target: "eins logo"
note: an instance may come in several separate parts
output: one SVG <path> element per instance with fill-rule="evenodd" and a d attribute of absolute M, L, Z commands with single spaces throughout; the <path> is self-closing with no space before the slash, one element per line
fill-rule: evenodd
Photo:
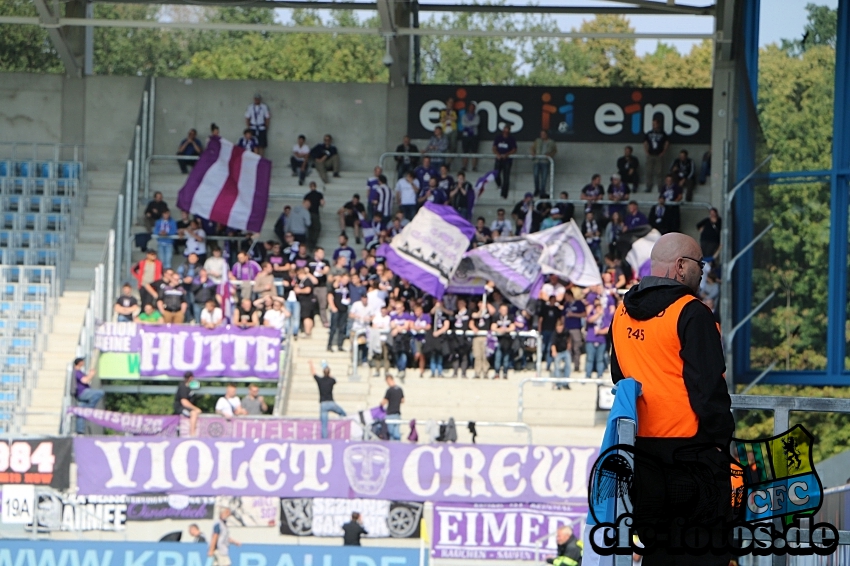
<path fill-rule="evenodd" d="M 663 128 L 668 135 L 675 133 L 682 136 L 693 136 L 700 132 L 699 109 L 696 105 L 687 103 L 679 105 L 674 108 L 665 103 L 655 104 L 644 102 L 644 95 L 640 90 L 636 90 L 630 95 L 631 101 L 625 106 L 611 102 L 605 103 L 599 106 L 594 115 L 594 124 L 599 132 L 606 135 L 615 135 L 621 133 L 625 127 L 629 128 L 630 134 L 639 135 L 652 130 L 652 122 L 655 117 L 660 117 Z"/>
<path fill-rule="evenodd" d="M 543 103 L 542 108 L 541 125 L 541 129 L 549 131 L 552 127 L 551 116 L 558 112 L 564 119 L 557 124 L 557 129 L 560 134 L 572 134 L 575 132 L 574 121 L 574 105 L 575 95 L 571 93 L 567 93 L 564 98 L 565 103 L 560 106 L 556 106 L 552 103 L 552 95 L 546 91 L 541 97 Z"/>
<path fill-rule="evenodd" d="M 522 117 L 523 105 L 515 101 L 505 101 L 498 105 L 490 101 L 485 100 L 479 101 L 466 101 L 468 94 L 465 88 L 460 87 L 456 90 L 453 97 L 454 102 L 453 107 L 458 115 L 458 121 L 462 120 L 465 110 L 471 102 L 475 103 L 477 111 L 481 117 L 481 123 L 479 128 L 492 134 L 509 125 L 513 134 L 521 131 L 524 125 L 524 121 Z M 446 100 L 431 99 L 423 104 L 419 112 L 419 118 L 421 126 L 428 131 L 433 131 L 440 121 L 440 112 L 446 108 Z"/>

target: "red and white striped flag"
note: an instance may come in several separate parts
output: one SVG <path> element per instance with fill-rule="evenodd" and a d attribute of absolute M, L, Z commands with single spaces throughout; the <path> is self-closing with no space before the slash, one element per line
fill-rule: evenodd
<path fill-rule="evenodd" d="M 260 232 L 264 221 L 268 204 L 272 161 L 244 149 L 218 136 L 213 136 L 192 170 L 185 184 L 178 194 L 177 207 L 203 218 L 243 231 Z"/>

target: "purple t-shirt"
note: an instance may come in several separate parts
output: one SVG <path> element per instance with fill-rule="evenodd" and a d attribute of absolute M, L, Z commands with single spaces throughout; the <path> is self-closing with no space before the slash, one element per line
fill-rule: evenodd
<path fill-rule="evenodd" d="M 76 396 L 78 399 L 83 392 L 90 387 L 88 384 L 83 383 L 82 379 L 87 375 L 81 370 L 75 370 L 74 374 L 76 383 Z"/>
<path fill-rule="evenodd" d="M 333 254 L 333 259 L 335 263 L 340 256 L 346 257 L 347 261 L 346 263 L 346 267 L 350 267 L 351 263 L 356 257 L 356 253 L 354 249 L 348 246 L 344 246 L 336 249 Z"/>
<path fill-rule="evenodd" d="M 406 325 L 407 322 L 413 319 L 412 315 L 408 313 L 403 313 L 399 314 L 396 312 L 390 313 L 390 324 L 391 328 L 393 328 Z"/>
<path fill-rule="evenodd" d="M 629 229 L 633 229 L 638 227 L 643 226 L 648 224 L 648 219 L 642 212 L 638 211 L 635 215 L 627 214 L 625 220 L 625 224 Z"/>
<path fill-rule="evenodd" d="M 660 196 L 664 196 L 665 200 L 669 203 L 670 202 L 674 202 L 682 193 L 682 189 L 679 185 L 676 184 L 672 185 L 663 187 L 660 192 Z"/>
<path fill-rule="evenodd" d="M 601 329 L 608 328 L 610 327 L 613 317 L 611 310 L 604 307 L 599 308 L 604 308 L 604 312 L 601 318 L 593 324 L 588 324 L 586 336 L 586 342 L 600 344 L 604 344 L 606 340 L 606 336 L 602 334 L 597 335 L 596 330 L 598 324 Z M 592 310 L 590 314 L 595 314 L 596 310 Z"/>
<path fill-rule="evenodd" d="M 511 136 L 506 137 L 501 134 L 494 139 L 493 145 L 496 149 L 497 153 L 502 155 L 507 153 L 517 148 L 516 140 Z"/>
<path fill-rule="evenodd" d="M 585 313 L 586 309 L 585 303 L 579 300 L 575 300 L 566 307 L 565 313 Z M 581 329 L 582 325 L 582 319 L 577 317 L 565 317 L 565 328 L 569 330 L 577 329 Z"/>
<path fill-rule="evenodd" d="M 418 317 L 412 317 L 414 330 L 424 332 L 427 326 L 432 324 L 432 319 L 431 315 L 427 313 L 424 313 Z M 424 341 L 425 337 L 424 333 L 416 335 L 417 340 Z"/>
<path fill-rule="evenodd" d="M 256 261 L 248 260 L 243 264 L 236 262 L 231 269 L 231 272 L 238 281 L 253 281 L 255 277 L 259 274 L 262 269 Z"/>

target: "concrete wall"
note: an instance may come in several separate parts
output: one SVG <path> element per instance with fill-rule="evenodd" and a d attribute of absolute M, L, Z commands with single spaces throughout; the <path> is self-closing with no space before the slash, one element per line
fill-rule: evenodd
<path fill-rule="evenodd" d="M 62 105 L 63 77 L 59 75 L 14 73 L 0 74 L 0 142 L 34 142 L 57 143 L 61 141 Z"/>
<path fill-rule="evenodd" d="M 89 167 L 94 170 L 111 170 L 116 167 L 123 168 L 130 150 L 134 130 L 141 102 L 145 79 L 140 77 L 107 77 L 89 77 L 85 79 L 85 108 L 84 139 L 86 144 Z"/>
<path fill-rule="evenodd" d="M 261 81 L 234 81 L 157 79 L 154 150 L 155 154 L 173 154 L 189 129 L 195 127 L 203 140 L 207 138 L 212 121 L 218 124 L 224 138 L 237 141 L 245 127 L 244 114 L 255 92 L 260 92 L 272 115 L 267 156 L 276 163 L 275 172 L 278 176 L 288 165 L 289 156 L 299 134 L 304 134 L 311 146 L 320 142 L 324 133 L 331 133 L 340 152 L 343 170 L 365 170 L 378 156 L 385 145 L 387 126 L 387 86 L 367 84 L 333 84 Z"/>

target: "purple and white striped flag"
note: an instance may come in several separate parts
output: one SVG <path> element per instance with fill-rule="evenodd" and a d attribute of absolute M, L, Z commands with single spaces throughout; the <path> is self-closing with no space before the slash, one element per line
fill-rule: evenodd
<path fill-rule="evenodd" d="M 261 232 L 268 204 L 272 162 L 217 136 L 213 136 L 192 170 L 185 184 L 178 194 L 177 207 L 203 218 L 226 225 L 230 228 L 246 231 Z"/>
<path fill-rule="evenodd" d="M 467 199 L 467 207 L 471 215 L 475 204 L 484 192 L 487 183 L 495 180 L 498 172 L 494 170 L 487 173 L 478 179 L 475 184 L 474 190 L 469 192 Z"/>
<path fill-rule="evenodd" d="M 633 270 L 636 279 L 640 279 L 651 274 L 651 263 L 650 258 L 651 252 L 657 240 L 662 236 L 658 230 L 652 229 L 648 234 L 634 241 L 631 248 L 626 256 L 626 260 Z"/>

